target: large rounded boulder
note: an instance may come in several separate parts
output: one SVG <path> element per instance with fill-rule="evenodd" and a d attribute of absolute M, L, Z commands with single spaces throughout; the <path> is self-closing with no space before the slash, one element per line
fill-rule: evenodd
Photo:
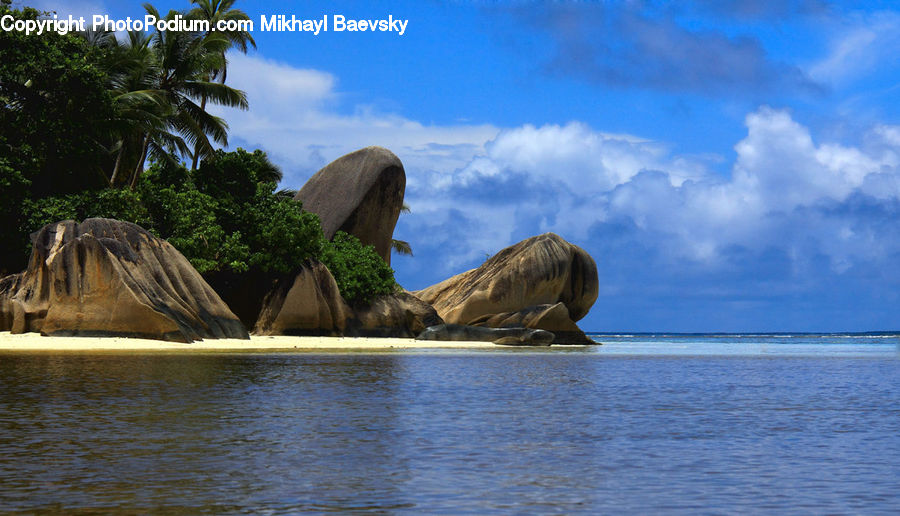
<path fill-rule="evenodd" d="M 326 166 L 311 177 L 293 199 L 302 201 L 304 210 L 317 214 L 320 218 L 324 236 L 330 240 L 338 230 L 354 235 L 365 245 L 372 245 L 380 256 L 390 265 L 392 237 L 403 203 L 406 180 L 404 168 L 398 157 L 385 148 L 372 146 L 361 149 L 339 158 Z"/>
<path fill-rule="evenodd" d="M 341 296 L 336 281 L 324 264 L 316 260 L 309 260 L 292 275 L 277 281 L 274 287 L 266 296 L 253 331 L 257 335 L 301 335 L 338 336 L 342 335 L 351 309 Z"/>
<path fill-rule="evenodd" d="M 537 305 L 528 307 L 518 311 L 485 315 L 468 322 L 473 326 L 496 328 L 514 328 L 521 327 L 546 330 L 554 334 L 554 343 L 561 344 L 571 344 L 586 345 L 595 344 L 570 318 L 568 310 L 562 302 L 551 305 Z"/>
<path fill-rule="evenodd" d="M 552 233 L 546 233 L 522 241 L 499 252 L 479 267 L 452 277 L 440 283 L 414 293 L 418 297 L 435 308 L 446 323 L 499 327 L 522 326 L 558 332 L 567 343 L 583 343 L 587 340 L 574 323 L 586 315 L 597 297 L 599 288 L 596 264 L 587 252 Z"/>
<path fill-rule="evenodd" d="M 279 279 L 265 299 L 253 331 L 254 335 L 282 335 L 413 338 L 427 327 L 443 323 L 433 308 L 407 292 L 382 296 L 365 305 L 351 306 L 341 296 L 335 279 L 325 265 L 315 260 L 309 260 L 294 274 Z"/>
<path fill-rule="evenodd" d="M 0 329 L 16 333 L 39 332 L 45 335 L 74 336 L 114 336 L 137 337 L 180 342 L 188 342 L 208 338 L 249 338 L 246 329 L 220 298 L 183 256 L 174 247 L 135 224 L 108 219 L 88 219 L 81 223 L 66 221 L 46 225 L 32 236 L 33 251 L 26 271 L 0 280 Z"/>
<path fill-rule="evenodd" d="M 438 316 L 434 308 L 406 291 L 390 295 L 381 296 L 365 306 L 355 308 L 352 316 L 348 321 L 345 335 L 363 337 L 381 337 L 414 338 L 430 326 L 443 324 L 443 320 Z"/>

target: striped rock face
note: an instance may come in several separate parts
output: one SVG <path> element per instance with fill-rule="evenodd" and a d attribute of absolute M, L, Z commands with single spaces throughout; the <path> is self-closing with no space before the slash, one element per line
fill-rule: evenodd
<path fill-rule="evenodd" d="M 557 335 L 556 343 L 577 344 L 592 343 L 574 323 L 586 315 L 598 296 L 599 286 L 596 263 L 587 252 L 552 233 L 546 233 L 522 241 L 501 251 L 476 268 L 414 293 L 417 297 L 432 305 L 446 323 L 492 327 L 523 327 L 547 330 Z"/>
<path fill-rule="evenodd" d="M 186 342 L 209 338 L 249 338 L 246 330 L 234 314 L 184 257 L 174 247 L 134 224 L 108 219 L 88 219 L 83 222 L 65 221 L 48 225 L 32 235 L 33 249 L 28 268 L 24 272 L 0 280 L 0 329 L 14 333 L 39 332 L 45 335 L 78 336 L 120 336 Z"/>

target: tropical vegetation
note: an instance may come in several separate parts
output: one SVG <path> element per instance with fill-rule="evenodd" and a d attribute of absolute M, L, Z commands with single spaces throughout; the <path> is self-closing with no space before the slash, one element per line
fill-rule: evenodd
<path fill-rule="evenodd" d="M 45 34 L 38 36 L 3 30 L 0 39 L 0 145 L 0 275 L 24 269 L 30 245 L 27 235 L 44 225 L 58 220 L 106 217 L 135 222 L 176 246 L 211 283 L 232 283 L 241 275 L 257 278 L 292 272 L 309 258 L 322 259 L 332 271 L 345 298 L 357 304 L 397 289 L 392 271 L 373 249 L 345 233 L 331 242 L 324 240 L 317 215 L 303 211 L 301 205 L 276 187 L 283 176 L 262 151 L 222 151 L 228 142 L 228 123 L 206 111 L 212 105 L 249 109 L 246 94 L 226 84 L 228 50 L 245 52 L 256 44 L 247 32 L 131 32 L 120 39 L 113 33 Z M 193 10 L 162 15 L 146 3 L 147 12 L 165 20 L 177 15 L 211 20 L 247 18 L 243 12 L 234 8 L 234 0 L 192 0 Z M 47 15 L 31 8 L 14 10 L 0 1 L 0 13 L 31 20 Z"/>

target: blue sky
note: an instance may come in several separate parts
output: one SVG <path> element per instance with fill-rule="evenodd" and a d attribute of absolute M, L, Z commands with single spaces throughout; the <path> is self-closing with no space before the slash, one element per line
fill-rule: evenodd
<path fill-rule="evenodd" d="M 231 125 L 231 147 L 264 148 L 285 173 L 284 186 L 297 188 L 321 166 L 347 152 L 372 144 L 392 149 L 406 165 L 410 213 L 402 216 L 394 236 L 410 241 L 416 256 L 393 259 L 398 279 L 407 289 L 418 289 L 480 264 L 486 256 L 529 236 L 551 230 L 589 251 L 599 265 L 600 296 L 581 327 L 596 331 L 855 331 L 900 329 L 900 101 L 900 10 L 891 2 L 834 3 L 816 0 L 652 2 L 259 2 L 239 0 L 236 5 L 258 21 L 260 14 L 409 19 L 407 34 L 254 32 L 259 50 L 230 56 L 229 83 L 248 92 L 250 112 L 220 111 Z M 142 16 L 141 2 L 98 0 L 29 2 L 64 13 Z M 186 2 L 155 2 L 160 11 L 187 8 Z"/>

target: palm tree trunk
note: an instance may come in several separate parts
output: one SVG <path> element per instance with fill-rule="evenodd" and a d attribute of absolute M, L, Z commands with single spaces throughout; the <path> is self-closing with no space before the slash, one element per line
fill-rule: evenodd
<path fill-rule="evenodd" d="M 144 163 L 146 159 L 151 137 L 149 132 L 144 139 L 141 156 L 140 157 L 136 168 L 130 183 L 130 189 L 134 190 L 141 175 L 142 175 L 144 168 Z"/>
<path fill-rule="evenodd" d="M 200 144 L 199 142 L 195 147 L 192 161 L 191 170 L 192 171 L 196 170 L 198 164 L 200 152 Z M 207 98 L 204 94 L 201 98 L 201 106 L 200 104 L 201 111 L 205 111 L 205 107 L 207 102 Z"/>
<path fill-rule="evenodd" d="M 200 148 L 200 144 L 198 143 L 195 148 L 193 157 L 192 162 L 191 171 L 196 170 L 199 160 Z M 223 67 L 221 74 L 219 78 L 219 83 L 224 85 L 226 74 L 226 67 Z M 207 98 L 204 94 L 201 98 L 201 102 L 200 107 L 202 111 L 204 111 L 207 103 Z M 209 81 L 211 77 L 207 76 L 206 80 Z"/>
<path fill-rule="evenodd" d="M 111 177 L 109 180 L 110 187 L 115 187 L 115 185 L 120 168 L 124 152 L 124 139 L 119 151 Z"/>

